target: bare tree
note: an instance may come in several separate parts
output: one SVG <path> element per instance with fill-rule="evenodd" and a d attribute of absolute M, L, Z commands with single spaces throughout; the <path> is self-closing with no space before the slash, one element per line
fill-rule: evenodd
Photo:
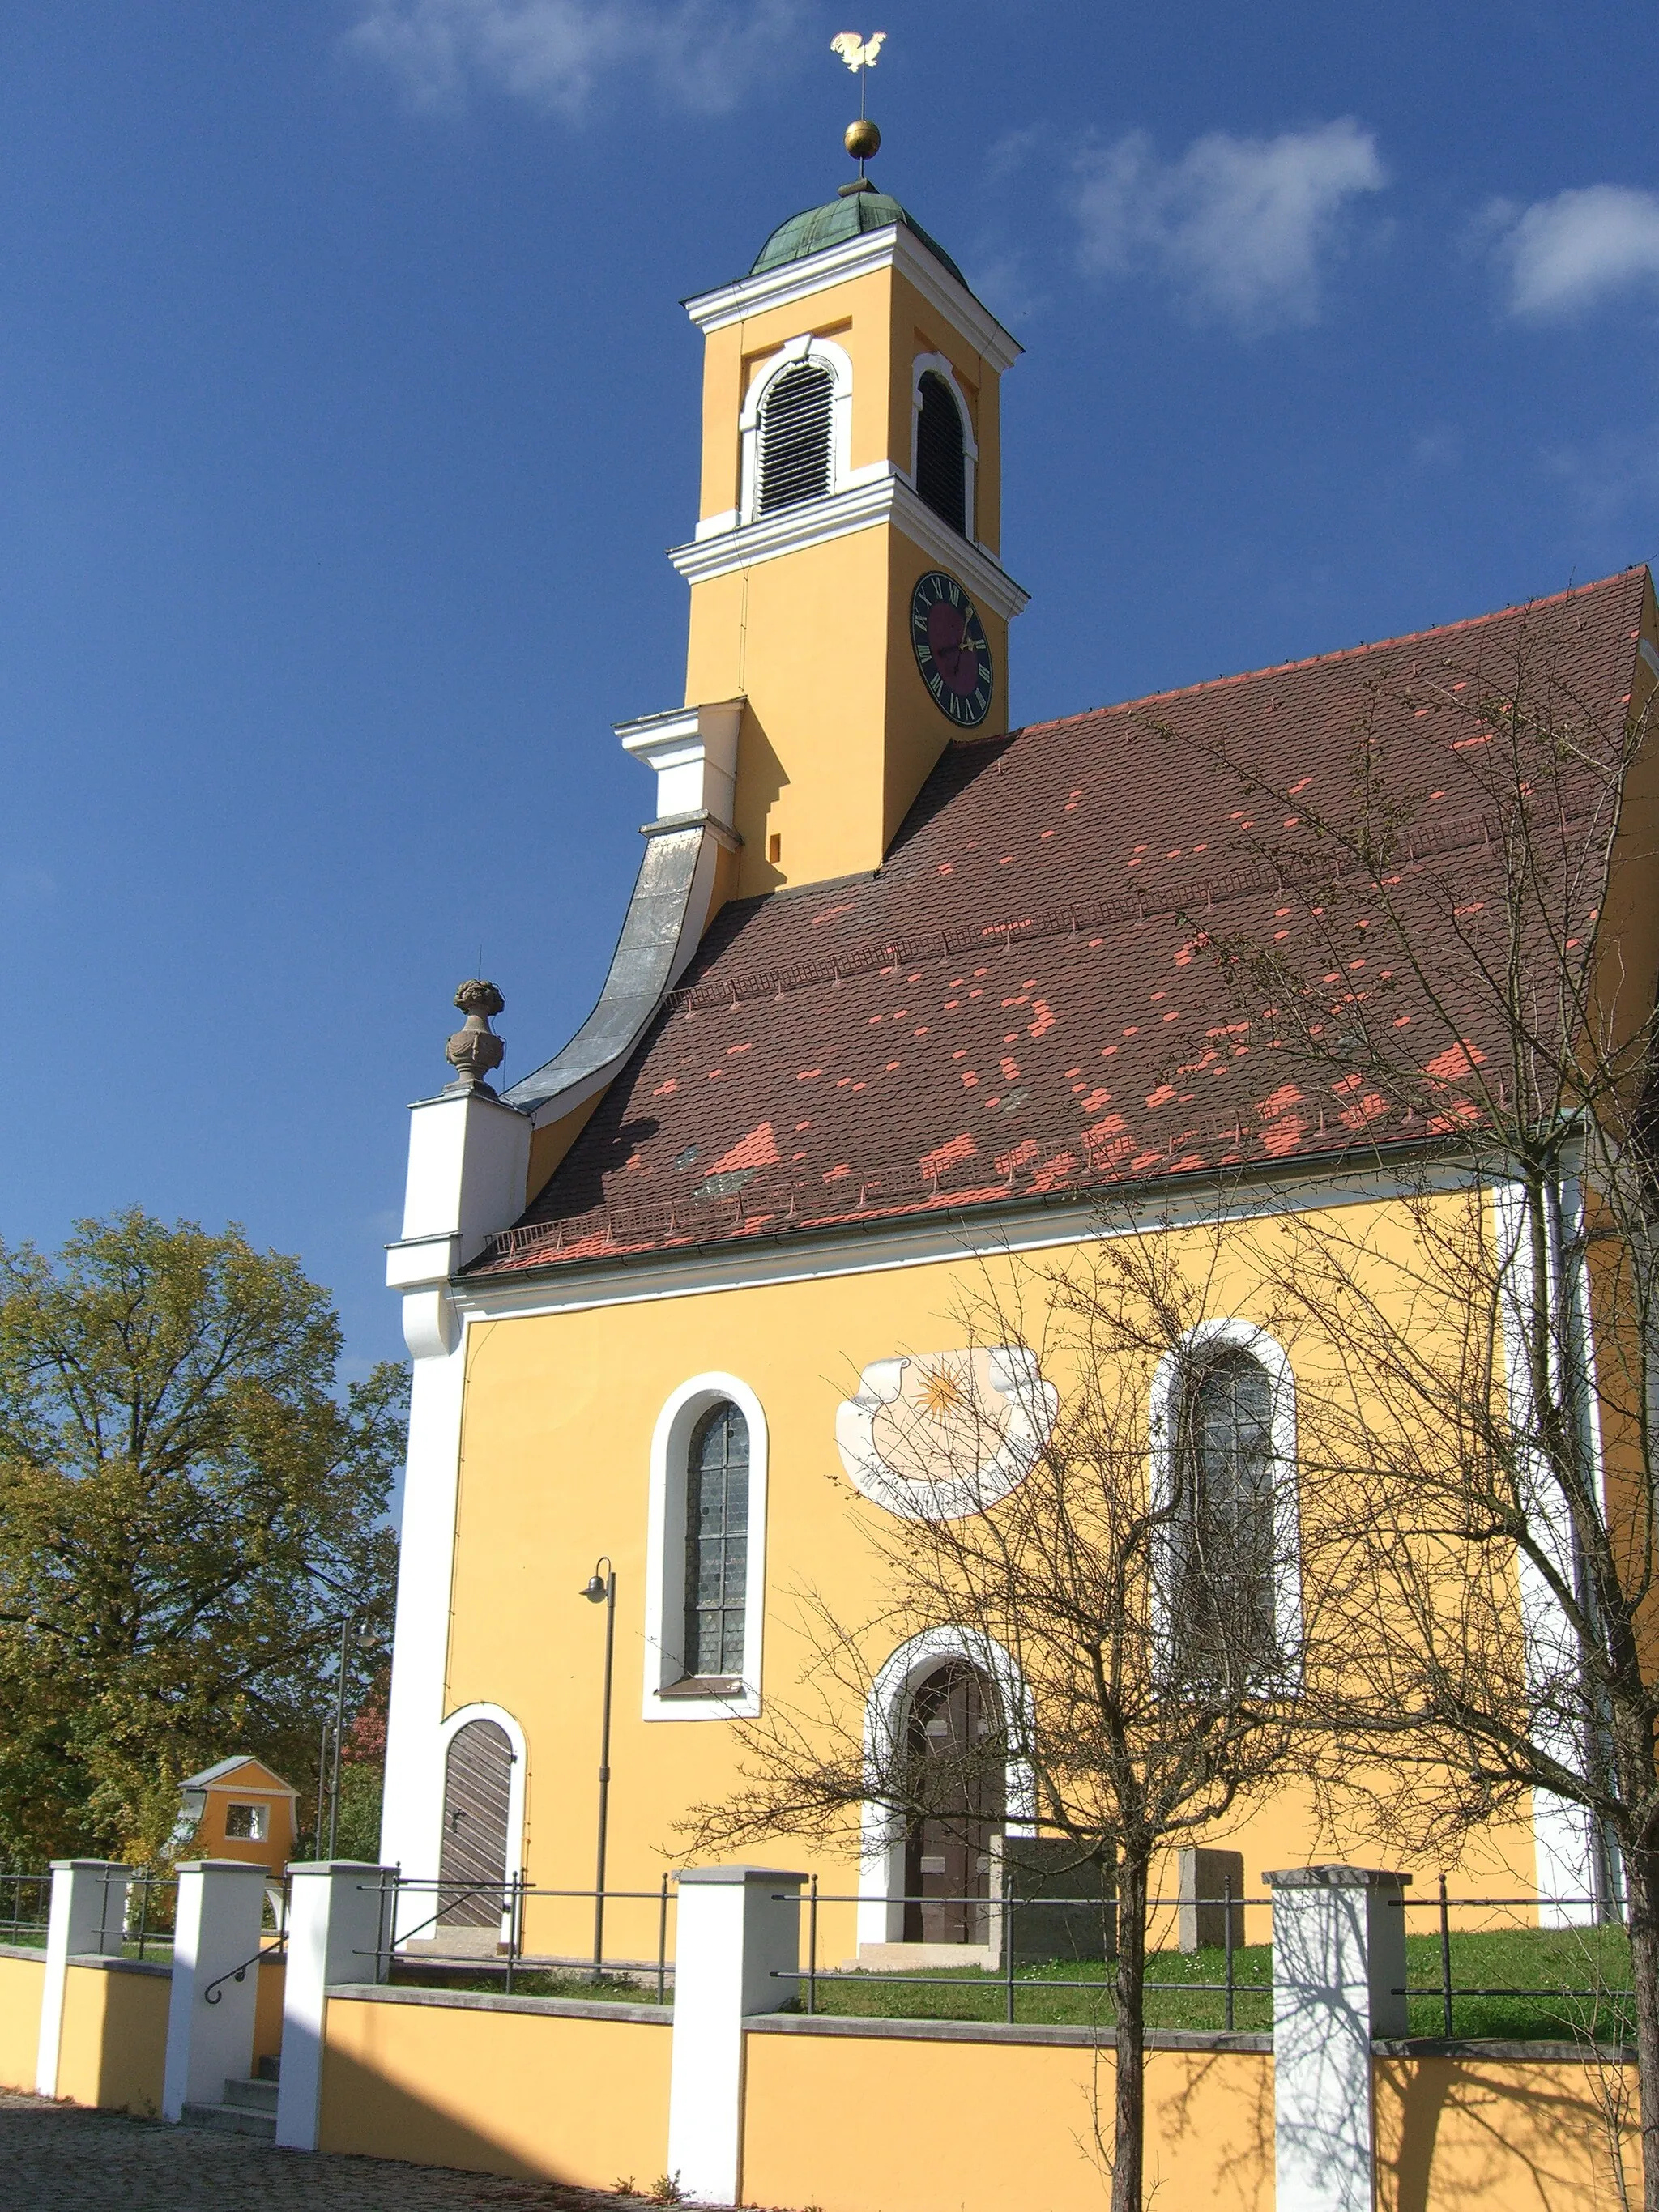
<path fill-rule="evenodd" d="M 1192 916 L 1242 1026 L 1278 1056 L 1286 1091 L 1343 1152 L 1351 1204 L 1286 1209 L 1253 1240 L 1267 1297 L 1296 1318 L 1303 1470 L 1351 1497 L 1344 1614 L 1349 1663 L 1310 1683 L 1309 1712 L 1354 1754 L 1327 1766 L 1347 1788 L 1369 1771 L 1389 1835 L 1452 1841 L 1530 1802 L 1543 1879 L 1629 1920 L 1646 2208 L 1659 2212 L 1659 1613 L 1656 1584 L 1656 1222 L 1655 967 L 1659 966 L 1659 758 L 1652 690 L 1637 658 L 1634 705 L 1613 670 L 1598 697 L 1570 677 L 1565 621 L 1540 617 L 1501 664 L 1440 657 L 1369 697 L 1355 732 L 1349 787 L 1317 803 L 1225 752 L 1251 815 L 1273 811 L 1295 834 L 1258 843 L 1279 880 L 1273 926 L 1224 933 Z"/>
<path fill-rule="evenodd" d="M 914 1401 L 896 1401 L 881 1453 L 891 1512 L 868 1516 L 879 1603 L 857 1624 L 813 1601 L 805 1695 L 743 1727 L 745 1782 L 732 1799 L 696 1808 L 686 1831 L 696 1850 L 791 1834 L 855 1846 L 861 1819 L 900 1830 L 955 1814 L 967 1832 L 1009 1778 L 1008 1817 L 1062 1840 L 1073 1879 L 1113 1893 L 1116 2084 L 1109 2145 L 1114 2212 L 1138 2212 L 1144 2200 L 1145 1974 L 1153 1871 L 1175 1846 L 1214 1830 L 1285 1770 L 1292 1746 L 1310 1577 L 1297 1565 L 1295 1513 L 1285 1514 L 1271 1439 L 1272 1407 L 1239 1402 L 1231 1343 L 1202 1352 L 1221 1240 L 1200 1235 L 1196 1253 L 1169 1234 L 1110 1234 L 1049 1267 L 1007 1261 L 960 1315 L 969 1347 L 922 1374 Z M 880 1661 L 913 1635 L 948 1626 L 1000 1689 L 974 1725 L 957 1728 L 941 1756 L 918 1759 L 915 1711 L 866 1723 Z M 1167 1433 L 1149 1437 L 1147 1408 L 1161 1370 Z M 1227 1395 L 1228 1437 L 1204 1435 Z M 1273 1602 L 1289 1577 L 1299 1624 Z"/>

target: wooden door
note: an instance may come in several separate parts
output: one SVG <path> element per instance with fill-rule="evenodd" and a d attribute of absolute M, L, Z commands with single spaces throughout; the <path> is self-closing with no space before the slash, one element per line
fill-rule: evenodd
<path fill-rule="evenodd" d="M 513 1751 L 507 1733 L 493 1721 L 477 1720 L 465 1723 L 450 1740 L 446 1765 L 443 1826 L 439 1872 L 441 1926 L 486 1926 L 498 1923 L 504 1910 Z"/>
<path fill-rule="evenodd" d="M 942 1943 L 988 1942 L 991 1838 L 1006 1817 L 1006 1792 L 1000 1726 L 993 1686 L 975 1668 L 954 1662 L 930 1675 L 915 1692 L 908 1733 L 915 1796 L 927 1808 L 906 1838 L 904 1940 Z"/>

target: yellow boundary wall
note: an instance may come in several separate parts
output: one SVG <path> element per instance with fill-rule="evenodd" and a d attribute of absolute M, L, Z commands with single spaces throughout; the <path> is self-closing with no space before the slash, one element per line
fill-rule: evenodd
<path fill-rule="evenodd" d="M 336 1992 L 327 2003 L 319 2148 L 603 2188 L 629 2177 L 646 2188 L 666 2169 L 671 2014 L 651 2008 L 606 2004 L 577 2008 L 562 2001 L 488 1997 L 425 1990 Z"/>
<path fill-rule="evenodd" d="M 58 2097 L 73 2103 L 154 2117 L 161 2108 L 172 1969 L 156 1963 L 104 1960 L 68 1964 L 57 2084 Z"/>
<path fill-rule="evenodd" d="M 1589 2051 L 1561 2051 L 1553 2056 L 1495 2057 L 1414 2055 L 1379 2058 L 1376 2063 L 1378 2212 L 1608 2212 L 1641 2199 L 1641 2169 L 1635 2067 Z M 1629 2198 L 1623 2197 L 1615 2179 L 1615 2137 L 1621 2153 Z"/>
<path fill-rule="evenodd" d="M 744 2200 L 766 2206 L 817 2205 L 830 2212 L 1097 2212 L 1109 2197 L 1109 2172 L 1101 2140 L 1110 2145 L 1115 2075 L 1112 2050 L 1081 2037 L 937 2034 L 929 2024 L 859 2023 L 866 2032 L 748 2030 L 743 2190 Z M 1272 2054 L 1236 2037 L 1233 2048 L 1156 2049 L 1148 2057 L 1147 2084 L 1147 2201 L 1225 2212 L 1272 2212 L 1273 2104 Z"/>
<path fill-rule="evenodd" d="M 35 2088 L 39 2047 L 40 2021 L 45 1973 L 45 1953 L 21 1947 L 0 1946 L 0 2087 L 32 2094 Z"/>

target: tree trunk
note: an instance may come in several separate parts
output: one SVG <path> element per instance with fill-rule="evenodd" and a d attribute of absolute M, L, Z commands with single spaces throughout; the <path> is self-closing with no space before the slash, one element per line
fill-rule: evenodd
<path fill-rule="evenodd" d="M 1628 1851 L 1626 1857 L 1638 2080 L 1643 2179 L 1642 2203 L 1645 2212 L 1659 2212 L 1659 1850 L 1650 1848 Z"/>
<path fill-rule="evenodd" d="M 1117 1907 L 1118 1952 L 1115 1980 L 1115 2069 L 1111 2212 L 1142 2212 L 1144 2161 L 1144 1990 L 1149 1871 L 1146 1858 L 1124 1856 L 1119 1866 Z"/>

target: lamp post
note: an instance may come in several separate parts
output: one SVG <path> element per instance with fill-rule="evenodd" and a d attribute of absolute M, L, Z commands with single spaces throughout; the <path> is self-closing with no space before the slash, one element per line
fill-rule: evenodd
<path fill-rule="evenodd" d="M 617 1577 L 609 1556 L 602 1556 L 580 1594 L 591 1602 L 605 1606 L 605 1630 L 598 1809 L 597 1858 L 592 1965 L 593 1978 L 598 1981 L 602 1974 L 609 1790 L 611 1775 L 610 1748 Z"/>
<path fill-rule="evenodd" d="M 373 1639 L 374 1623 L 366 1614 L 353 1611 L 342 1620 L 329 1792 L 329 1814 L 326 1857 L 331 1861 L 335 1856 L 337 1833 L 338 1802 L 343 1719 L 349 1646 L 355 1629 L 357 1641 L 365 1645 Z"/>

